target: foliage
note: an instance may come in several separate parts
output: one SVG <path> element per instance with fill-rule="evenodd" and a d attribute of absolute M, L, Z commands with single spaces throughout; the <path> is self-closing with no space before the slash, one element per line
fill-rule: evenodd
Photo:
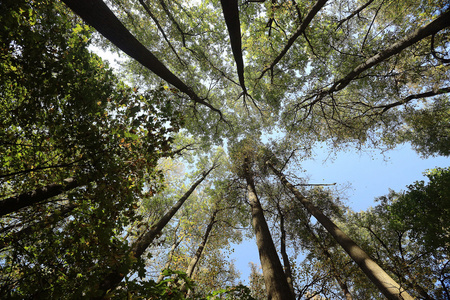
<path fill-rule="evenodd" d="M 250 296 L 250 292 L 249 288 L 243 285 L 236 285 L 238 286 L 229 287 L 222 289 L 212 293 L 212 294 L 205 299 L 209 300 L 218 299 L 237 300 L 239 299 L 250 300 L 255 300 L 254 298 Z"/>
<path fill-rule="evenodd" d="M 408 186 L 408 190 L 402 194 L 391 194 L 390 196 L 392 203 L 389 210 L 392 215 L 393 221 L 399 225 L 411 230 L 411 238 L 431 251 L 441 249 L 450 255 L 450 225 L 448 221 L 450 218 L 450 167 L 430 170 L 425 173 L 428 178 L 429 182 L 420 181 Z"/>
<path fill-rule="evenodd" d="M 426 172 L 430 183 L 418 182 L 408 186 L 408 191 L 402 193 L 390 192 L 390 194 L 379 198 L 379 204 L 365 212 L 349 213 L 347 223 L 343 225 L 346 229 L 371 256 L 409 289 L 411 294 L 421 298 L 432 297 L 436 299 L 445 299 L 448 294 L 450 285 L 448 280 L 450 271 L 448 267 L 449 245 L 447 220 L 448 216 L 448 168 L 444 169 L 439 168 Z M 363 289 L 353 280 L 355 292 Z"/>
<path fill-rule="evenodd" d="M 138 218 L 134 211 L 145 187 L 154 193 L 161 188 L 161 174 L 155 169 L 158 159 L 170 150 L 171 132 L 177 130 L 176 114 L 164 100 L 167 94 L 163 88 L 141 93 L 122 84 L 100 58 L 88 51 L 91 29 L 78 21 L 57 1 L 3 1 L 1 5 L 1 101 L 1 184 L 0 191 L 3 198 L 31 191 L 44 185 L 61 182 L 65 178 L 73 177 L 82 182 L 80 186 L 47 202 L 25 208 L 2 219 L 1 295 L 13 297 L 54 298 L 67 297 L 77 298 L 96 294 L 95 285 L 113 264 L 123 262 L 137 268 L 139 264 L 128 256 L 128 243 L 120 237 L 124 227 Z M 20 234 L 25 230 L 31 234 Z M 168 121 L 173 127 L 166 127 Z"/>
<path fill-rule="evenodd" d="M 400 135 L 402 140 L 410 141 L 417 152 L 418 152 L 425 156 L 435 155 L 450 156 L 450 151 L 449 146 L 450 128 L 448 125 L 450 122 L 450 101 L 444 96 L 443 96 L 428 107 L 410 112 L 405 118 L 407 126 L 402 135 Z"/>
<path fill-rule="evenodd" d="M 107 295 L 113 298 L 183 299 L 187 296 L 202 298 L 250 299 L 265 297 L 260 275 L 253 271 L 257 287 L 236 286 L 212 291 L 232 284 L 238 275 L 232 263 L 225 260 L 230 243 L 241 241 L 242 232 L 235 228 L 249 226 L 249 213 L 241 177 L 250 170 L 276 239 L 282 239 L 278 221 L 285 217 L 290 251 L 308 250 L 309 256 L 293 270 L 298 296 L 342 297 L 343 285 L 347 284 L 354 297 L 364 299 L 380 296 L 328 235 L 267 171 L 266 161 L 299 174 L 293 169 L 317 142 L 326 142 L 336 147 L 371 145 L 379 148 L 409 141 L 423 156 L 448 155 L 449 125 L 448 3 L 437 0 L 236 1 L 240 21 L 242 53 L 233 53 L 220 1 L 145 1 L 113 0 L 105 2 L 141 44 L 188 86 L 185 95 L 134 61 L 125 59 L 119 72 L 134 88 L 126 86 L 103 60 L 88 50 L 94 31 L 57 0 L 8 0 L 0 2 L 0 198 L 7 199 L 74 177 L 80 185 L 38 204 L 29 205 L 0 219 L 0 297 L 33 298 L 98 298 L 97 290 L 105 275 L 119 266 L 126 279 Z M 394 193 L 380 199 L 380 205 L 366 212 L 345 214 L 343 205 L 322 188 L 303 190 L 324 213 L 334 217 L 393 276 L 416 295 L 425 298 L 421 286 L 438 299 L 448 295 L 448 221 L 449 169 L 438 169 L 428 174 L 431 183 L 414 183 L 404 194 Z M 195 192 L 151 246 L 152 259 L 134 257 L 129 247 L 159 219 L 187 189 L 189 180 L 198 175 L 211 160 L 222 164 Z M 196 252 L 211 216 L 218 214 L 195 273 L 189 279 L 183 272 Z M 152 281 L 149 269 L 157 275 L 167 262 L 174 271 L 163 271 L 161 281 Z M 235 61 L 244 61 L 244 78 L 237 76 Z M 197 281 L 197 292 L 185 295 L 184 286 L 193 287 Z M 114 46 L 96 36 L 96 46 Z"/>

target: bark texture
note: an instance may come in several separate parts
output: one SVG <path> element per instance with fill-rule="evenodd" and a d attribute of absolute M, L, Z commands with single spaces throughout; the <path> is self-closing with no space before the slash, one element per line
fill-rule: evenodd
<path fill-rule="evenodd" d="M 252 223 L 255 233 L 264 279 L 266 289 L 269 299 L 274 300 L 284 300 L 295 299 L 290 288 L 272 238 L 259 200 L 257 196 L 252 171 L 251 173 L 248 158 L 245 158 L 244 175 L 247 183 L 248 199 L 251 206 L 252 216 Z"/>
<path fill-rule="evenodd" d="M 287 180 L 283 174 L 277 170 L 275 168 L 272 164 L 268 162 L 268 165 L 281 181 L 317 220 L 333 237 L 342 247 L 357 264 L 361 269 L 376 286 L 387 299 L 398 300 L 414 300 L 411 296 L 395 281 L 374 261 L 351 239 L 327 217 L 315 206 L 307 199 L 291 184 Z"/>

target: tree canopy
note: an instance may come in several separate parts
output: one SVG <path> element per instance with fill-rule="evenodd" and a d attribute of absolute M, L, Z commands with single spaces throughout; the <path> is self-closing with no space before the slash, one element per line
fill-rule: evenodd
<path fill-rule="evenodd" d="M 321 297 L 339 299 L 387 298 L 392 299 L 444 299 L 450 296 L 448 167 L 428 171 L 429 183 L 414 182 L 405 193 L 394 192 L 380 199 L 380 205 L 358 214 L 345 207 L 331 189 L 309 185 L 298 175 L 302 160 L 310 156 L 314 144 L 327 143 L 332 149 L 374 147 L 380 151 L 407 142 L 422 156 L 449 155 L 450 5 L 444 1 L 434 0 L 220 0 L 197 1 L 161 0 L 7 0 L 0 3 L 0 239 L 0 297 L 5 298 L 89 298 L 212 299 L 219 296 L 228 299 L 284 299 Z M 263 274 L 253 265 L 249 287 L 241 282 L 233 262 L 227 259 L 232 243 L 238 243 L 244 237 L 256 237 Z M 92 52 L 92 47 L 126 55 L 117 71 Z M 308 253 L 303 263 L 294 262 L 301 251 Z"/>

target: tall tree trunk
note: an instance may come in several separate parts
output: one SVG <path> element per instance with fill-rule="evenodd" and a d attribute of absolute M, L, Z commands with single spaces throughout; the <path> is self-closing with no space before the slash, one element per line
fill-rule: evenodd
<path fill-rule="evenodd" d="M 332 275 L 338 284 L 347 300 L 352 300 L 353 298 L 348 288 L 347 284 L 340 274 L 339 270 L 337 269 L 335 264 L 330 253 L 324 244 L 320 241 L 319 237 L 315 234 L 313 230 L 305 220 L 304 224 L 311 236 L 315 244 L 318 246 L 325 257 L 325 259 L 329 261 L 330 266 Z"/>
<path fill-rule="evenodd" d="M 55 184 L 55 183 L 36 189 L 32 191 L 11 197 L 0 201 L 0 217 L 19 210 L 26 207 L 34 205 L 73 189 L 82 185 L 79 181 L 73 178 L 65 178 L 61 184 Z"/>
<path fill-rule="evenodd" d="M 93 27 L 101 34 L 116 46 L 144 66 L 161 78 L 174 86 L 182 92 L 186 94 L 195 102 L 206 106 L 212 110 L 219 113 L 222 118 L 221 112 L 210 104 L 201 98 L 179 78 L 174 74 L 152 53 L 133 36 L 102 0 L 62 0 L 65 4 L 83 19 L 87 23 Z"/>
<path fill-rule="evenodd" d="M 135 258 L 139 258 L 167 224 L 196 188 L 217 165 L 213 165 L 208 171 L 203 173 L 201 178 L 196 181 L 191 187 L 177 202 L 163 217 L 146 232 L 139 237 L 131 247 L 131 253 Z M 100 296 L 98 299 L 102 299 L 108 291 L 116 288 L 126 275 L 122 268 L 127 266 L 119 266 L 115 267 L 113 271 L 108 274 L 101 283 L 98 289 Z"/>
<path fill-rule="evenodd" d="M 274 168 L 272 164 L 268 162 L 267 164 L 278 177 L 282 183 L 286 186 L 305 207 L 317 220 L 333 237 L 351 257 L 368 277 L 388 299 L 397 300 L 401 299 L 408 300 L 413 300 L 413 298 L 396 282 L 352 240 L 327 217 L 315 206 L 307 199 L 291 184 L 287 180 L 283 174 Z"/>
<path fill-rule="evenodd" d="M 250 170 L 250 164 L 248 158 L 245 158 L 244 165 L 244 174 L 247 184 L 249 202 L 251 206 L 252 216 L 252 223 L 255 233 L 264 279 L 266 289 L 269 299 L 276 300 L 280 300 L 295 299 L 293 294 L 292 294 L 280 261 L 267 224 L 263 212 L 260 202 L 257 196 L 252 172 Z"/>
<path fill-rule="evenodd" d="M 245 95 L 247 93 L 245 85 L 244 76 L 244 66 L 242 54 L 242 46 L 240 24 L 238 2 L 237 0 L 221 0 L 221 4 L 224 17 L 229 34 L 231 46 L 233 54 L 236 64 L 239 81 Z"/>
<path fill-rule="evenodd" d="M 202 255 L 210 234 L 216 221 L 216 217 L 218 212 L 219 211 L 215 210 L 212 215 L 207 226 L 205 233 L 203 236 L 202 241 L 199 245 L 195 254 L 192 258 L 190 262 L 186 271 L 186 275 L 190 278 L 191 278 L 200 259 Z M 186 286 L 184 283 L 181 288 L 181 290 L 186 292 Z"/>
<path fill-rule="evenodd" d="M 280 245 L 280 251 L 282 256 L 285 274 L 287 279 L 288 284 L 292 294 L 295 295 L 295 291 L 294 291 L 292 275 L 291 267 L 288 255 L 287 256 L 286 245 L 286 232 L 284 224 L 285 221 L 283 212 L 279 203 L 278 201 L 277 204 L 277 209 L 279 214 L 280 220 L 280 230 L 281 234 Z"/>
<path fill-rule="evenodd" d="M 217 211 L 214 211 L 212 216 L 211 217 L 201 243 L 200 244 L 194 256 L 191 260 L 187 269 L 186 273 L 188 277 L 192 277 L 193 273 L 198 262 L 203 252 L 213 227 L 216 222 Z"/>

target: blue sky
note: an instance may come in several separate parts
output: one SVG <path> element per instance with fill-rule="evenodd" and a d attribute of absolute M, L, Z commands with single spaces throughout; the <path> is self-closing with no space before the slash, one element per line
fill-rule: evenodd
<path fill-rule="evenodd" d="M 356 153 L 348 151 L 341 151 L 329 158 L 328 149 L 317 149 L 313 158 L 302 163 L 302 168 L 307 171 L 303 173 L 310 178 L 309 183 L 337 183 L 337 188 L 350 187 L 344 192 L 349 200 L 345 203 L 355 211 L 360 211 L 374 205 L 374 198 L 388 194 L 389 189 L 397 191 L 405 190 L 407 185 L 419 180 L 426 180 L 423 174 L 427 169 L 450 166 L 450 157 L 434 157 L 423 159 L 408 145 L 400 145 L 396 149 L 387 151 L 382 154 L 378 151 Z M 260 265 L 258 253 L 255 240 L 246 240 L 241 244 L 234 247 L 235 251 L 230 257 L 235 260 L 236 267 L 241 273 L 241 280 L 247 282 L 250 271 L 249 261 Z"/>

